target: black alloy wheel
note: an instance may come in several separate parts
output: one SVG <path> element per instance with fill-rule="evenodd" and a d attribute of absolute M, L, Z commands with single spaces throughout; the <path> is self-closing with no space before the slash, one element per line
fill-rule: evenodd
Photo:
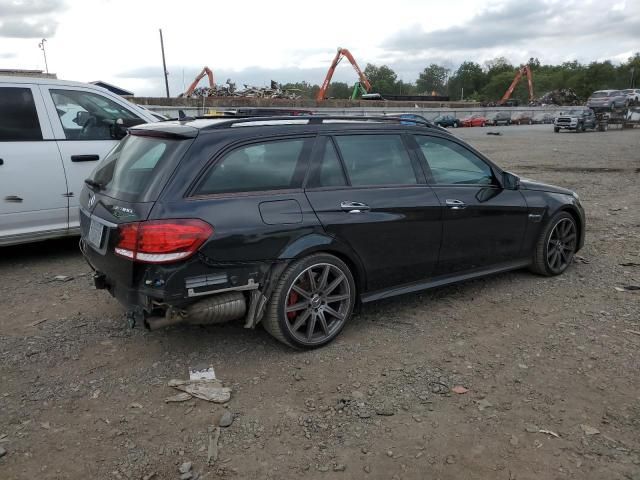
<path fill-rule="evenodd" d="M 356 294 L 354 280 L 346 264 L 336 257 L 326 254 L 317 254 L 295 262 L 283 274 L 274 293 L 263 323 L 268 332 L 281 341 L 291 346 L 299 348 L 313 348 L 321 346 L 333 340 L 340 332 L 352 314 Z"/>
<path fill-rule="evenodd" d="M 552 276 L 561 274 L 571 265 L 578 243 L 578 231 L 575 219 L 572 215 L 565 211 L 557 214 L 547 225 L 542 231 L 536 246 L 533 262 L 531 268 L 534 272 L 548 276 Z"/>

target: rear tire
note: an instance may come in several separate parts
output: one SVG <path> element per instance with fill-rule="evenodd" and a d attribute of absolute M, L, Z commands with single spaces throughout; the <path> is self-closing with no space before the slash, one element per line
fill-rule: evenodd
<path fill-rule="evenodd" d="M 576 250 L 578 238 L 578 231 L 576 222 L 573 216 L 565 211 L 561 211 L 554 216 L 546 225 L 541 232 L 533 252 L 533 261 L 529 269 L 534 273 L 546 276 L 553 276 L 561 274 L 571 265 Z"/>
<path fill-rule="evenodd" d="M 356 296 L 356 288 L 352 273 L 344 262 L 332 255 L 322 253 L 312 255 L 296 261 L 287 268 L 280 278 L 268 304 L 262 323 L 266 331 L 281 342 L 298 349 L 308 349 L 320 347 L 332 341 L 340 332 L 352 315 Z"/>

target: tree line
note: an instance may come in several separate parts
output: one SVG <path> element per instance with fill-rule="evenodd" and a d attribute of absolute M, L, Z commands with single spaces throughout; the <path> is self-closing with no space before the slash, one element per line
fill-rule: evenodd
<path fill-rule="evenodd" d="M 433 93 L 448 96 L 453 100 L 461 99 L 486 102 L 499 100 L 508 88 L 516 72 L 522 65 L 514 65 L 506 58 L 500 57 L 486 62 L 482 65 L 472 61 L 466 61 L 453 71 L 437 64 L 432 64 L 425 68 L 413 83 L 402 81 L 394 70 L 386 65 L 367 64 L 364 71 L 372 86 L 372 93 L 379 93 L 383 95 L 429 95 Z M 626 61 L 616 65 L 609 60 L 584 64 L 575 61 L 565 62 L 559 65 L 542 64 L 537 58 L 532 58 L 527 62 L 533 72 L 534 94 L 538 97 L 549 91 L 566 88 L 572 89 L 581 99 L 586 99 L 594 90 L 609 89 L 640 88 L 640 51 Z M 327 97 L 339 99 L 351 98 L 354 86 L 343 82 L 332 82 L 329 87 Z M 315 98 L 320 85 L 303 82 L 284 84 L 283 88 L 297 91 L 304 98 Z M 528 99 L 527 81 L 523 78 L 511 97 L 525 103 Z"/>

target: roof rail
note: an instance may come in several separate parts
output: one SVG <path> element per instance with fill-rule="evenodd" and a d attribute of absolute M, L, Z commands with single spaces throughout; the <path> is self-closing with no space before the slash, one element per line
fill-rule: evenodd
<path fill-rule="evenodd" d="M 409 124 L 431 128 L 437 128 L 434 124 L 430 122 L 411 118 L 407 118 L 387 116 L 356 116 L 334 115 L 300 115 L 298 116 L 275 116 L 253 117 L 244 118 L 234 117 L 229 118 L 229 120 L 221 121 L 203 128 L 204 130 L 230 128 L 235 125 L 242 124 L 277 122 L 290 122 L 293 124 L 299 124 L 301 120 L 307 120 L 307 125 L 322 124 L 328 121 L 341 120 L 355 122 L 369 122 Z"/>

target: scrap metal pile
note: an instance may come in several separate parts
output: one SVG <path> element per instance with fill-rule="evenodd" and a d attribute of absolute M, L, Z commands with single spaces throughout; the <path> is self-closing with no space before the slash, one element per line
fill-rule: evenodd
<path fill-rule="evenodd" d="M 571 88 L 563 88 L 561 89 L 555 90 L 548 92 L 538 99 L 536 103 L 540 105 L 574 106 L 581 105 L 582 103 L 576 93 Z"/>
<path fill-rule="evenodd" d="M 270 87 L 260 87 L 250 86 L 245 84 L 243 89 L 237 89 L 236 84 L 228 78 L 225 84 L 217 84 L 212 87 L 202 87 L 196 88 L 190 96 L 198 98 L 207 97 L 236 97 L 259 98 L 267 98 L 297 100 L 301 97 L 295 91 L 282 89 L 282 86 L 273 80 Z"/>

